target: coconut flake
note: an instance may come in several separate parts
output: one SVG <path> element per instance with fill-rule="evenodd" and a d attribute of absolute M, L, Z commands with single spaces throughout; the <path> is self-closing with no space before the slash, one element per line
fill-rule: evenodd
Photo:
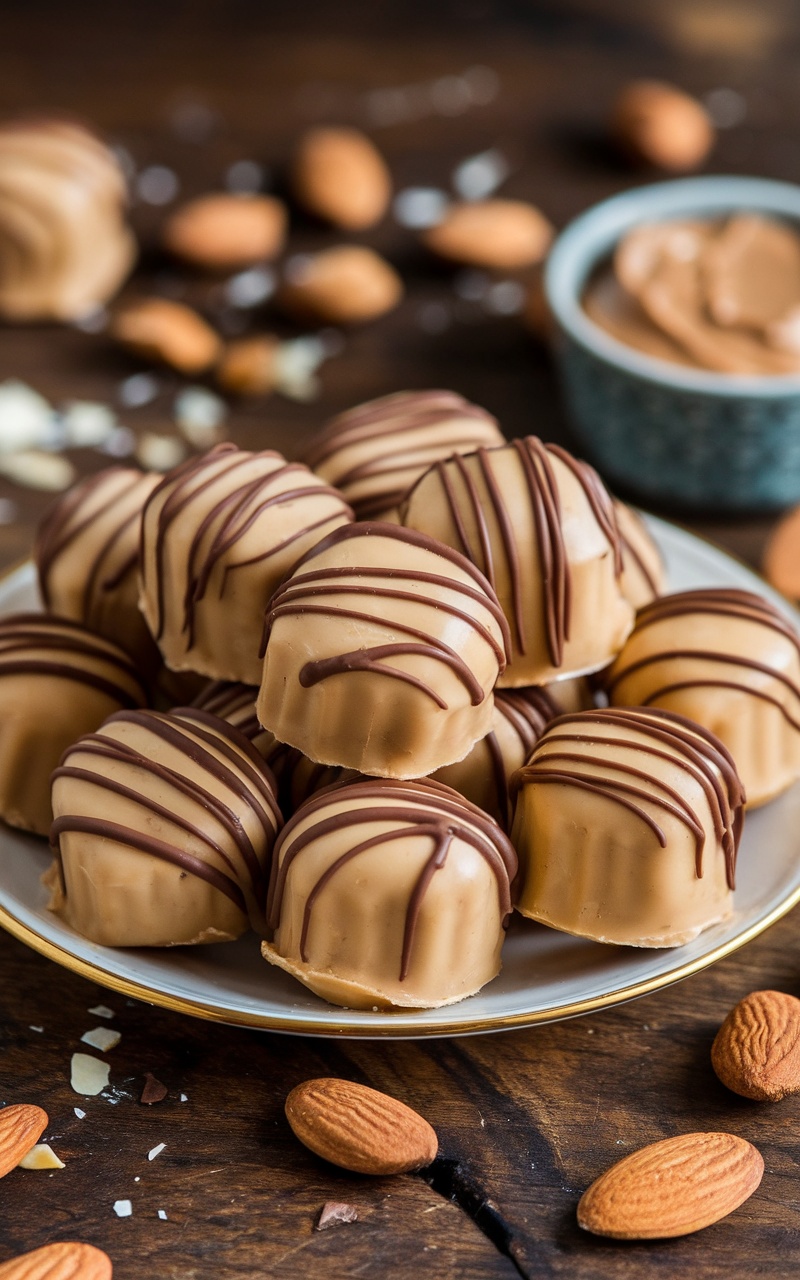
<path fill-rule="evenodd" d="M 148 1161 L 152 1161 L 159 1156 L 164 1149 L 166 1144 L 162 1142 L 151 1149 L 148 1153 Z"/>
<path fill-rule="evenodd" d="M 157 1214 L 158 1218 L 166 1221 L 168 1218 L 166 1211 L 162 1209 L 158 1209 Z"/>
<path fill-rule="evenodd" d="M 74 1091 L 85 1096 L 93 1096 L 99 1094 L 109 1084 L 110 1069 L 107 1064 L 89 1055 L 79 1052 L 72 1055 L 70 1084 Z"/>
<path fill-rule="evenodd" d="M 495 147 L 467 158 L 456 167 L 452 179 L 454 188 L 464 200 L 471 201 L 484 199 L 493 194 L 508 176 L 510 167 L 506 157 Z"/>
<path fill-rule="evenodd" d="M 442 221 L 450 202 L 446 192 L 437 188 L 423 187 L 409 187 L 398 192 L 393 201 L 392 209 L 395 220 L 402 226 L 409 229 L 424 229 L 435 225 Z"/>
<path fill-rule="evenodd" d="M 113 1019 L 115 1015 L 114 1011 L 107 1006 L 100 1004 L 88 1009 L 87 1012 L 95 1016 L 98 1016 L 107 1019 Z"/>
<path fill-rule="evenodd" d="M 118 1217 L 123 1218 L 132 1216 L 133 1211 L 132 1202 L 128 1199 L 121 1199 L 115 1201 L 113 1205 L 113 1210 Z"/>
<path fill-rule="evenodd" d="M 105 404 L 87 401 L 76 401 L 66 406 L 61 415 L 66 438 L 65 443 L 71 447 L 98 447 L 106 443 L 115 429 L 117 422 L 115 413 Z"/>
<path fill-rule="evenodd" d="M 54 412 L 49 403 L 44 397 L 20 380 L 10 379 L 0 384 L 0 453 L 11 453 L 41 445 L 47 440 L 55 418 Z"/>
<path fill-rule="evenodd" d="M 189 386 L 180 392 L 176 398 L 173 411 L 176 423 L 185 439 L 196 448 L 208 449 L 221 438 L 220 428 L 228 413 L 226 402 L 202 386 Z"/>
<path fill-rule="evenodd" d="M 121 1041 L 121 1032 L 105 1027 L 97 1027 L 88 1031 L 81 1036 L 81 1041 L 105 1053 L 114 1047 Z"/>
<path fill-rule="evenodd" d="M 73 1107 L 74 1113 L 77 1118 L 82 1120 L 86 1116 L 86 1112 L 82 1110 L 82 1109 L 78 1107 Z"/>
<path fill-rule="evenodd" d="M 170 470 L 181 462 L 186 457 L 186 448 L 183 442 L 179 438 L 155 433 L 145 433 L 138 442 L 136 453 L 137 459 L 145 469 L 161 472 L 165 472 Z"/>
<path fill-rule="evenodd" d="M 13 482 L 25 487 L 53 492 L 65 490 L 75 481 L 76 473 L 73 464 L 61 455 L 31 449 L 7 454 L 0 454 L 0 473 Z"/>

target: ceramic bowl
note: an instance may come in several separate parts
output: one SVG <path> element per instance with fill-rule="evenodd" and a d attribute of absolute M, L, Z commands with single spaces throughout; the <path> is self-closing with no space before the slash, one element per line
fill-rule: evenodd
<path fill-rule="evenodd" d="M 652 503 L 713 512 L 777 509 L 800 501 L 800 374 L 773 376 L 734 375 L 690 369 L 636 351 L 604 332 L 583 310 L 581 298 L 593 270 L 609 257 L 619 239 L 638 224 L 687 218 L 713 218 L 739 211 L 758 212 L 800 225 L 800 186 L 758 178 L 713 176 L 671 181 L 628 191 L 589 209 L 562 231 L 551 252 L 545 274 L 545 290 L 555 322 L 555 343 L 568 414 L 583 451 L 611 484 Z"/>

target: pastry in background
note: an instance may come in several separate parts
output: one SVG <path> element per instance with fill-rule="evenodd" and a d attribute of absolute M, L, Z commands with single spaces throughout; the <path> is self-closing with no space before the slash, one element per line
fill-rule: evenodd
<path fill-rule="evenodd" d="M 410 491 L 400 508 L 401 524 L 444 542 L 464 555 L 490 580 L 508 620 L 512 642 L 512 658 L 500 680 L 501 687 L 524 687 L 548 683 L 563 676 L 586 674 L 606 666 L 619 650 L 633 624 L 634 612 L 621 590 L 622 547 L 611 497 L 595 471 L 560 447 L 529 436 L 499 448 L 485 449 L 435 463 Z"/>
<path fill-rule="evenodd" d="M 53 897 L 49 906 L 87 939 L 105 946 L 172 946 L 233 940 L 251 925 L 262 932 L 271 850 L 281 820 L 270 772 L 247 739 L 228 723 L 202 711 L 182 707 L 169 715 L 145 710 L 113 714 L 96 732 L 80 739 L 67 751 L 53 777 L 53 822 L 51 840 L 56 860 L 46 878 Z"/>
<path fill-rule="evenodd" d="M 162 479 L 160 475 L 115 466 L 81 480 L 54 503 L 40 523 L 33 552 L 43 604 L 48 612 L 82 623 L 89 630 L 117 643 L 133 657 L 139 669 L 151 675 L 160 664 L 160 655 L 138 606 L 138 564 L 142 511 L 147 498 Z"/>
<path fill-rule="evenodd" d="M 525 916 L 561 930 L 602 942 L 658 948 L 682 945 L 732 913 L 736 854 L 742 825 L 744 793 L 733 760 L 717 737 L 687 719 L 659 709 L 611 708 L 560 717 L 545 730 L 528 763 L 514 777 L 515 809 L 512 838 L 520 858 L 519 909 Z"/>
<path fill-rule="evenodd" d="M 469 453 L 481 446 L 490 447 L 506 443 L 495 417 L 451 390 L 397 392 L 359 405 L 332 418 L 308 445 L 302 458 L 315 473 L 341 490 L 360 519 L 382 519 L 398 505 L 414 482 L 436 461 L 456 453 Z"/>
<path fill-rule="evenodd" d="M 11 825 L 46 836 L 51 824 L 50 777 L 64 751 L 82 735 L 94 731 L 109 715 L 124 708 L 144 707 L 147 695 L 131 658 L 121 648 L 68 620 L 32 613 L 21 613 L 0 618 L 0 815 Z"/>
<path fill-rule="evenodd" d="M 718 736 L 734 758 L 751 808 L 763 804 L 790 786 L 800 774 L 800 638 L 787 617 L 761 596 L 734 588 L 708 588 L 663 596 L 639 611 L 634 630 L 602 681 L 612 706 L 656 706 L 687 716 Z"/>
<path fill-rule="evenodd" d="M 170 471 L 150 496 L 143 515 L 140 605 L 167 665 L 175 670 L 189 670 L 218 679 L 258 684 L 261 678 L 260 642 L 264 610 L 270 597 L 298 559 L 330 531 L 352 521 L 352 512 L 341 495 L 299 463 L 289 463 L 276 451 L 250 453 L 226 443 Z"/>
<path fill-rule="evenodd" d="M 258 721 L 280 741 L 296 747 L 313 761 L 356 769 L 365 774 L 399 778 L 418 778 L 462 758 L 492 727 L 493 689 L 505 664 L 508 633 L 503 614 L 488 582 L 464 557 L 426 536 L 388 523 L 350 523 L 336 530 L 308 552 L 271 599 L 265 618 L 263 678 L 257 704 Z"/>
<path fill-rule="evenodd" d="M 431 781 L 401 782 L 383 779 L 331 787 L 305 804 L 287 825 L 275 849 L 268 907 L 271 941 L 262 944 L 263 955 L 328 1001 L 350 1007 L 437 1007 L 462 1000 L 499 973 L 501 948 L 512 905 L 512 888 L 518 864 L 514 849 L 496 822 L 450 789 Z"/>
<path fill-rule="evenodd" d="M 107 302 L 115 294 L 132 267 L 136 254 L 135 240 L 123 217 L 127 194 L 124 176 L 112 151 L 88 129 L 65 120 L 42 118 L 6 122 L 0 129 L 0 315 L 13 321 L 76 320 Z"/>

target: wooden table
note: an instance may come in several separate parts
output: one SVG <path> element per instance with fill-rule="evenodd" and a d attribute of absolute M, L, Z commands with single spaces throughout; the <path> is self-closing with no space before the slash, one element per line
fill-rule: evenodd
<path fill-rule="evenodd" d="M 13 1172 L 0 1188 L 0 1260 L 53 1239 L 83 1239 L 107 1249 L 119 1279 L 277 1276 L 586 1277 L 794 1275 L 800 1239 L 798 1105 L 756 1106 L 725 1092 L 710 1069 L 709 1044 L 729 1006 L 753 988 L 799 991 L 795 912 L 739 953 L 678 986 L 606 1013 L 533 1029 L 469 1039 L 394 1043 L 287 1038 L 203 1023 L 114 995 L 58 968 L 5 935 L 0 937 L 0 1102 L 34 1101 L 50 1112 L 48 1136 L 67 1166 L 54 1174 Z M 797 17 L 777 0 L 737 8 L 692 0 L 634 7 L 617 0 L 522 5 L 455 0 L 435 6 L 291 3 L 71 4 L 41 1 L 5 14 L 0 49 L 1 114 L 63 107 L 93 121 L 126 147 L 139 167 L 165 163 L 179 176 L 183 195 L 208 190 L 236 160 L 253 159 L 272 168 L 276 184 L 293 135 L 312 120 L 351 121 L 373 129 L 399 184 L 446 186 L 455 163 L 496 145 L 513 165 L 505 191 L 533 199 L 560 225 L 589 204 L 640 179 L 617 164 L 601 140 L 601 119 L 617 86 L 635 73 L 666 76 L 699 93 L 726 88 L 742 95 L 746 118 L 721 134 L 710 169 L 797 179 Z M 383 392 L 414 386 L 452 386 L 497 413 L 507 432 L 567 440 L 549 359 L 512 316 L 493 315 L 455 294 L 451 274 L 430 266 L 409 234 L 390 220 L 367 238 L 398 262 L 410 286 L 398 313 L 347 337 L 344 351 L 323 368 L 323 397 L 305 406 L 279 398 L 231 410 L 230 433 L 240 444 L 278 447 L 290 453 L 331 412 Z M 579 1193 L 617 1157 L 650 1140 L 697 1129 L 727 1129 L 757 1143 L 767 1163 L 763 1186 L 733 1218 L 686 1240 L 618 1245 L 584 1236 L 575 1223 Z M 329 1073 L 373 1084 L 417 1106 L 438 1129 L 442 1155 L 428 1174 L 369 1181 L 328 1168 L 296 1144 L 283 1117 L 283 1100 L 294 1083 Z M 120 381 L 138 368 L 101 336 L 46 326 L 1 333 L 0 378 L 18 376 L 52 399 L 115 399 Z M 123 1041 L 110 1053 L 112 1093 L 83 1103 L 69 1088 L 68 1063 L 98 1001 L 112 1006 Z M 0 554 L 8 562 L 25 554 L 45 497 L 3 485 L 0 495 L 16 502 L 19 519 L 0 528 Z M 692 519 L 690 525 L 755 563 L 771 522 Z M 161 211 L 139 205 L 134 212 L 146 246 L 143 270 L 132 287 L 186 288 L 185 279 L 149 247 Z M 121 416 L 135 431 L 172 429 L 168 415 L 178 380 L 164 376 L 158 400 Z M 328 1199 L 356 1205 L 359 1222 L 318 1233 L 314 1218 Z M 149 1108 L 138 1101 L 147 1070 L 169 1086 L 168 1098 Z M 292 241 L 297 250 L 331 241 L 328 233 L 300 222 Z M 214 307 L 208 286 L 191 284 L 187 295 Z M 74 456 L 82 469 L 99 467 L 101 458 L 88 451 Z M 112 1204 L 130 1198 L 133 1216 L 118 1219 Z"/>

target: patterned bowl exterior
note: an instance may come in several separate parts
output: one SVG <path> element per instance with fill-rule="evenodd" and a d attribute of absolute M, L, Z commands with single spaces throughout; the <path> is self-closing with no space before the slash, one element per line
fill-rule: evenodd
<path fill-rule="evenodd" d="M 681 368 L 630 350 L 598 329 L 583 312 L 580 300 L 587 277 L 627 229 L 639 222 L 689 216 L 715 216 L 745 208 L 800 221 L 800 187 L 758 179 L 698 178 L 639 189 L 609 200 L 582 215 L 562 234 L 552 252 L 546 282 L 550 304 L 557 323 L 556 350 L 569 420 L 583 450 L 610 483 L 634 492 L 643 499 L 702 511 L 735 512 L 776 509 L 800 502 L 800 377 L 739 378 Z"/>

